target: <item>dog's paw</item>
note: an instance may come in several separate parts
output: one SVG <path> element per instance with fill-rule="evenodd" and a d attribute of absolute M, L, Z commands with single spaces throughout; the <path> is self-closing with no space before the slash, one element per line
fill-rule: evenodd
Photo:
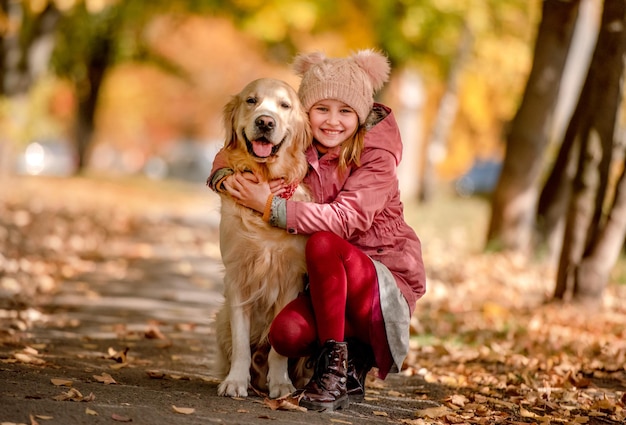
<path fill-rule="evenodd" d="M 247 392 L 248 385 L 247 381 L 224 380 L 218 387 L 218 396 L 235 397 L 248 397 L 248 390 Z"/>
<path fill-rule="evenodd" d="M 292 393 L 297 389 L 292 385 L 291 381 L 282 382 L 274 383 L 269 383 L 269 398 L 279 398 L 288 395 Z"/>

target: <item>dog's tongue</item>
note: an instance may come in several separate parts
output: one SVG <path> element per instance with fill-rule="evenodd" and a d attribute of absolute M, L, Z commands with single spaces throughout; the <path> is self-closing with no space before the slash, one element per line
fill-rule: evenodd
<path fill-rule="evenodd" d="M 273 146 L 271 143 L 264 141 L 260 141 L 256 140 L 258 141 L 252 141 L 252 145 L 253 151 L 258 157 L 260 157 L 264 158 L 270 156 L 272 151 Z"/>

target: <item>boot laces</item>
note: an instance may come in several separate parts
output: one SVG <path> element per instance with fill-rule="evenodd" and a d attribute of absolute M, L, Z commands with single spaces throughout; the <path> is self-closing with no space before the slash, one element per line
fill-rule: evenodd
<path fill-rule="evenodd" d="M 332 351 L 329 347 L 323 346 L 320 351 L 316 358 L 310 357 L 306 364 L 307 368 L 315 367 L 312 379 L 313 378 L 317 384 L 324 388 L 326 388 L 324 384 L 324 377 L 328 374 L 330 362 L 332 355 Z M 313 360 L 316 363 L 312 364 Z"/>

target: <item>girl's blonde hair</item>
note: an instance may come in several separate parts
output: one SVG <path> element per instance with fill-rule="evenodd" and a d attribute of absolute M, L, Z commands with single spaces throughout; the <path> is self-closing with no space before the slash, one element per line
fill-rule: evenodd
<path fill-rule="evenodd" d="M 346 140 L 341 146 L 338 161 L 338 167 L 340 172 L 344 172 L 349 166 L 353 165 L 357 167 L 361 166 L 360 159 L 364 146 L 364 142 L 365 134 L 367 130 L 365 125 L 359 125 L 350 139 Z"/>

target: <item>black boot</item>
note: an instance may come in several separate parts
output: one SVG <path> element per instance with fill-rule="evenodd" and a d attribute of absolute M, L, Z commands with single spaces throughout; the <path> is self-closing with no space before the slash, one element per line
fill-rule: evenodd
<path fill-rule="evenodd" d="M 374 365 L 375 358 L 371 346 L 367 344 L 351 338 L 348 342 L 348 359 L 347 382 L 347 393 L 351 401 L 356 402 L 360 402 L 364 400 L 365 390 L 365 381 L 368 373 Z"/>
<path fill-rule="evenodd" d="M 348 348 L 346 342 L 337 342 L 333 340 L 329 340 L 322 346 L 316 361 L 312 378 L 302 390 L 297 391 L 294 395 L 300 397 L 299 405 L 311 410 L 319 411 L 324 410 L 333 411 L 337 409 L 347 407 L 349 403 L 346 387 L 347 377 L 347 366 Z"/>

